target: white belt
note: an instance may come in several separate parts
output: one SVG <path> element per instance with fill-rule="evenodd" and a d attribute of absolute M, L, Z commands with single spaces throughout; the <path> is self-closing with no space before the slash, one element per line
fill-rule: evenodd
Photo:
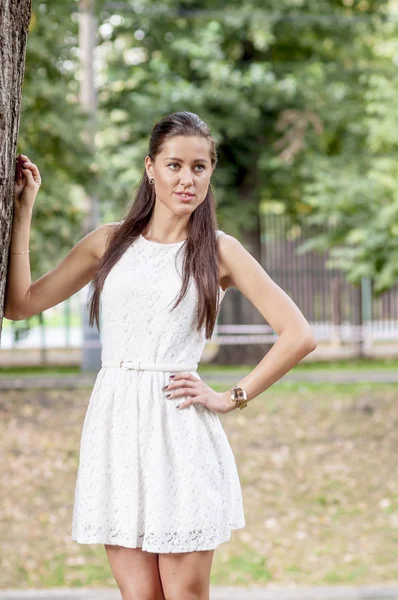
<path fill-rule="evenodd" d="M 147 370 L 171 372 L 187 372 L 196 371 L 199 363 L 183 364 L 179 365 L 167 363 L 147 363 L 138 361 L 114 360 L 109 360 L 101 362 L 101 368 L 106 368 L 111 367 L 120 368 L 123 370 L 127 370 L 131 369 L 140 371 L 143 370 Z"/>

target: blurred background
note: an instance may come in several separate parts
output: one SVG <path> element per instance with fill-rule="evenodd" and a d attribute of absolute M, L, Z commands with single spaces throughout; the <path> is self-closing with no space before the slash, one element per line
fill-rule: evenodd
<path fill-rule="evenodd" d="M 235 454 L 244 491 L 247 525 L 217 551 L 212 576 L 213 584 L 357 584 L 398 581 L 398 472 L 397 468 L 398 266 L 398 1 L 392 0 L 251 0 L 242 2 L 125 0 L 118 1 L 37 0 L 33 1 L 27 51 L 18 149 L 39 166 L 43 182 L 33 213 L 30 250 L 32 281 L 54 267 L 86 232 L 103 223 L 122 220 L 142 175 L 150 130 L 162 116 L 182 109 L 197 113 L 210 127 L 218 145 L 219 162 L 213 178 L 219 228 L 239 239 L 270 275 L 294 300 L 312 326 L 319 346 L 289 374 L 250 404 L 244 413 L 222 419 Z M 82 423 L 95 373 L 100 367 L 101 337 L 87 326 L 86 288 L 67 301 L 25 321 L 3 320 L 0 347 L 2 428 L 3 482 L 0 534 L 6 540 L 0 555 L 0 586 L 113 585 L 103 547 L 79 546 L 69 539 L 72 497 Z M 271 327 L 237 289 L 230 288 L 225 296 L 213 338 L 206 344 L 200 374 L 220 392 L 257 364 L 277 339 Z"/>
<path fill-rule="evenodd" d="M 67 0 L 63 2 L 34 2 L 28 44 L 18 151 L 27 154 L 40 167 L 43 183 L 34 213 L 31 247 L 32 276 L 36 278 L 57 264 L 85 232 L 100 224 L 123 219 L 144 169 L 149 133 L 161 116 L 179 110 L 192 110 L 208 123 L 218 144 L 219 159 L 214 182 L 220 228 L 239 238 L 279 285 L 293 298 L 313 326 L 319 345 L 308 359 L 353 357 L 397 355 L 398 309 L 396 279 L 398 267 L 398 198 L 397 175 L 398 113 L 396 103 L 398 88 L 398 2 L 382 1 L 247 2 L 218 5 L 213 2 L 96 2 Z M 61 363 L 91 369 L 99 369 L 99 356 L 84 360 L 84 352 L 99 345 L 84 324 L 85 289 L 69 300 L 25 322 L 3 322 L 0 364 L 48 365 Z M 249 364 L 261 358 L 275 338 L 272 330 L 239 292 L 231 288 L 225 296 L 213 342 L 203 357 L 221 363 Z"/>

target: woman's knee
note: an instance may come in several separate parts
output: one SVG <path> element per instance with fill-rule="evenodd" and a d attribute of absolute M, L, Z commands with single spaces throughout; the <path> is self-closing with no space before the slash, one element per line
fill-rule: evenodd
<path fill-rule="evenodd" d="M 185 553 L 165 554 L 159 554 L 159 571 L 165 600 L 209 600 L 210 586 L 210 574 L 214 550 L 209 551 L 197 551 Z"/>
<path fill-rule="evenodd" d="M 143 551 L 139 548 L 128 548 L 120 546 L 105 544 L 105 548 L 109 562 L 113 575 L 121 593 L 123 600 L 165 600 L 164 597 L 158 567 L 158 555 L 154 553 L 150 553 Z"/>

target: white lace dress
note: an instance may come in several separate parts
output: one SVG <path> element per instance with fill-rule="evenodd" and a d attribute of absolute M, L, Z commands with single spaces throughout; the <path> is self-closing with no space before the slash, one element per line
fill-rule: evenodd
<path fill-rule="evenodd" d="M 199 332 L 195 329 L 196 285 L 192 279 L 186 296 L 174 311 L 169 312 L 181 288 L 184 242 L 165 244 L 149 241 L 140 235 L 108 274 L 101 297 L 101 320 L 102 366 L 96 377 L 83 424 L 73 510 L 72 539 L 81 544 L 112 544 L 159 553 L 182 552 L 213 549 L 230 538 L 231 531 L 245 526 L 240 482 L 233 453 L 217 413 L 198 403 L 177 411 L 176 406 L 189 396 L 167 399 L 161 388 L 169 382 L 173 365 L 181 365 L 199 378 L 196 368 L 205 344 L 204 328 Z M 220 287 L 220 302 L 225 293 Z M 164 370 L 150 370 L 157 367 Z"/>

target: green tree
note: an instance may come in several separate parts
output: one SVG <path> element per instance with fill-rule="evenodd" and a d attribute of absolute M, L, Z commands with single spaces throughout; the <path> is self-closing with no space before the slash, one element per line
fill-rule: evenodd
<path fill-rule="evenodd" d="M 28 155 L 39 167 L 42 178 L 42 185 L 33 212 L 31 239 L 31 261 L 32 279 L 38 277 L 53 267 L 79 238 L 84 211 L 83 202 L 83 187 L 95 184 L 95 166 L 82 134 L 86 118 L 79 104 L 79 82 L 78 27 L 76 15 L 73 11 L 76 3 L 72 0 L 60 3 L 55 0 L 45 0 L 37 3 L 32 12 L 27 48 L 18 151 Z"/>
<path fill-rule="evenodd" d="M 0 47 L 0 61 L 1 65 L 0 78 L 0 162 L 2 170 L 0 180 L 0 323 L 0 338 L 2 327 L 7 271 L 8 250 L 11 233 L 12 204 L 13 198 L 15 167 L 14 152 L 17 144 L 17 140 L 21 102 L 21 91 L 26 48 L 26 44 L 31 7 L 30 0 L 25 0 L 19 3 L 15 0 L 10 0 L 7 4 L 0 4 L 0 22 L 1 26 Z"/>
<path fill-rule="evenodd" d="M 261 207 L 265 202 L 279 200 L 294 220 L 300 219 L 302 214 L 323 220 L 319 198 L 330 208 L 331 200 L 330 183 L 340 186 L 354 175 L 349 193 L 354 205 L 354 192 L 362 183 L 363 148 L 370 134 L 368 95 L 371 89 L 369 72 L 380 59 L 375 57 L 374 44 L 382 32 L 387 2 L 346 0 L 342 1 L 283 2 L 251 0 L 245 3 L 231 2 L 215 11 L 213 2 L 170 2 L 165 6 L 148 1 L 133 10 L 128 4 L 116 14 L 103 15 L 103 27 L 105 61 L 99 98 L 102 109 L 109 117 L 109 129 L 104 131 L 104 140 L 110 141 L 111 157 L 104 142 L 104 159 L 114 182 L 113 195 L 124 205 L 142 170 L 141 164 L 146 151 L 148 132 L 161 115 L 179 110 L 192 110 L 208 122 L 218 143 L 221 159 L 214 178 L 221 227 L 240 237 L 250 252 L 260 259 Z M 244 298 L 231 292 L 224 300 L 224 313 L 234 322 L 263 323 L 262 318 Z M 221 359 L 254 361 L 265 349 L 242 346 L 233 358 L 224 352 Z M 116 140 L 120 152 L 114 152 Z"/>
<path fill-rule="evenodd" d="M 349 131 L 354 130 L 350 139 L 343 140 L 338 153 L 317 157 L 317 168 L 311 183 L 306 186 L 304 201 L 311 210 L 306 222 L 326 225 L 324 233 L 310 240 L 302 249 L 330 249 L 330 265 L 342 269 L 351 283 L 359 283 L 362 277 L 370 277 L 374 283 L 374 293 L 379 294 L 395 285 L 398 278 L 398 158 L 398 114 L 396 108 L 396 99 L 398 91 L 398 80 L 394 63 L 398 54 L 398 44 L 396 40 L 396 25 L 388 23 L 383 26 L 384 36 L 379 35 L 373 40 L 375 57 L 371 65 L 362 75 L 361 81 L 363 88 L 362 102 L 363 112 L 360 120 L 350 123 Z"/>
<path fill-rule="evenodd" d="M 38 165 L 42 178 L 42 185 L 33 212 L 30 247 L 30 262 L 33 281 L 52 268 L 62 259 L 81 236 L 84 213 L 84 188 L 91 189 L 97 185 L 96 165 L 82 134 L 86 121 L 86 116 L 80 107 L 79 96 L 78 15 L 75 11 L 76 2 L 72 0 L 60 3 L 55 0 L 41 0 L 32 10 L 27 43 L 18 144 L 17 153 L 25 154 Z M 16 333 L 30 330 L 30 319 L 16 326 Z"/>

